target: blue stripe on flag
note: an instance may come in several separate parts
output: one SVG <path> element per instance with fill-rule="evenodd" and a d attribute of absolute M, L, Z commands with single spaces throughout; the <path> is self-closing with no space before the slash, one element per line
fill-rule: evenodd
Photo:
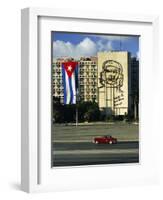
<path fill-rule="evenodd" d="M 64 104 L 66 104 L 67 99 L 66 90 L 66 86 L 65 75 L 65 71 L 63 63 L 62 65 L 62 72 L 63 82 L 64 96 Z"/>
<path fill-rule="evenodd" d="M 78 65 L 77 63 L 75 70 L 75 80 L 76 90 L 78 87 Z"/>
<path fill-rule="evenodd" d="M 73 78 L 69 77 L 69 81 L 70 93 L 70 102 L 68 103 L 72 104 L 74 95 L 73 93 L 72 86 L 72 79 Z"/>

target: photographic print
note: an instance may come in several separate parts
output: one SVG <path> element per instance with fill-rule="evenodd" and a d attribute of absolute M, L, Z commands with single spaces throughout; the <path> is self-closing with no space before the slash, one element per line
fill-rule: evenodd
<path fill-rule="evenodd" d="M 139 163 L 139 60 L 139 35 L 120 35 L 106 34 L 67 32 L 51 31 L 51 46 L 52 52 L 51 57 L 52 65 L 51 84 L 52 88 L 51 92 L 52 106 L 52 131 L 51 135 L 52 157 L 52 167 L 76 166 L 110 164 L 135 163 Z"/>

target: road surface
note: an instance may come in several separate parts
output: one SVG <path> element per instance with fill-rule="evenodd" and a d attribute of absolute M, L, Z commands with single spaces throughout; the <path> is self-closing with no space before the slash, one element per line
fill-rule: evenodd
<path fill-rule="evenodd" d="M 90 141 L 91 142 L 73 142 L 69 141 L 71 142 L 53 142 L 53 149 L 52 153 L 53 161 L 53 165 L 54 167 L 65 166 L 71 166 L 88 165 L 107 164 L 128 163 L 138 163 L 139 161 L 139 143 L 136 141 L 125 141 L 117 142 L 119 143 L 113 145 L 107 144 L 95 144 Z"/>

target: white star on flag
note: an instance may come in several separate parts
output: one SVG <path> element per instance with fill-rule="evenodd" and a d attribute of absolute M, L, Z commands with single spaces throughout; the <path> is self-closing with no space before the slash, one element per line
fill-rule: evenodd
<path fill-rule="evenodd" d="M 68 71 L 71 71 L 72 69 L 71 65 L 69 66 L 68 67 Z"/>

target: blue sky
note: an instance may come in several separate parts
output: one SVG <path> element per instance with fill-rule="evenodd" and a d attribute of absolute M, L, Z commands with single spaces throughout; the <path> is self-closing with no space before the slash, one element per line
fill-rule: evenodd
<path fill-rule="evenodd" d="M 98 55 L 97 54 L 97 52 L 102 51 L 108 51 L 113 50 L 111 51 L 118 50 L 127 51 L 131 53 L 131 55 L 138 58 L 139 52 L 139 37 L 137 36 L 112 35 L 93 34 L 79 33 L 54 32 L 52 33 L 53 51 L 53 58 L 57 58 L 67 56 L 65 57 L 70 57 L 79 58 L 83 56 L 88 56 L 86 57 Z"/>

